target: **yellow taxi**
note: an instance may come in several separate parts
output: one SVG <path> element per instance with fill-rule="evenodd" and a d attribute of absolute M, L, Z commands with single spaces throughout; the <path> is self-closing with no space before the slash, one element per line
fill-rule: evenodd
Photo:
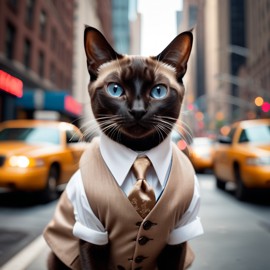
<path fill-rule="evenodd" d="M 32 191 L 41 191 L 42 195 L 48 199 L 54 195 L 57 186 L 66 183 L 74 172 L 77 170 L 80 157 L 88 144 L 82 141 L 83 135 L 77 127 L 69 123 L 56 121 L 28 120 L 14 120 L 1 123 L 0 126 L 0 187 L 17 190 Z"/>
<path fill-rule="evenodd" d="M 208 169 L 211 169 L 213 164 L 213 163 L 214 141 L 210 138 L 206 137 L 194 137 L 192 142 L 189 147 L 189 156 L 190 160 L 192 163 L 196 172 L 202 172 Z"/>
<path fill-rule="evenodd" d="M 248 199 L 248 198 L 252 191 L 259 189 L 270 189 L 270 119 L 259 119 L 255 120 L 248 120 L 235 123 L 230 128 L 228 136 L 224 137 L 220 137 L 218 146 L 216 147 L 214 157 L 214 175 L 215 173 L 217 187 L 221 189 L 225 189 L 226 182 L 234 182 L 236 185 L 236 189 L 235 194 L 238 199 L 243 200 Z"/>

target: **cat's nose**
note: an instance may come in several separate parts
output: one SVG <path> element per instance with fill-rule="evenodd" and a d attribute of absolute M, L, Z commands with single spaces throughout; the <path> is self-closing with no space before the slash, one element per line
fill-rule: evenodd
<path fill-rule="evenodd" d="M 129 111 L 132 116 L 137 120 L 139 120 L 145 115 L 146 111 L 145 109 L 130 109 Z"/>
<path fill-rule="evenodd" d="M 143 101 L 141 99 L 137 99 L 133 102 L 132 106 L 129 111 L 132 116 L 137 120 L 139 120 L 145 115 L 146 111 Z"/>

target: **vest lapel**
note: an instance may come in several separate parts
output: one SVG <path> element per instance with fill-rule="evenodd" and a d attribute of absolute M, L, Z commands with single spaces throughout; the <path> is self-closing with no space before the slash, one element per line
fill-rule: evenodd
<path fill-rule="evenodd" d="M 84 153 L 81 158 L 80 165 L 81 172 L 85 190 L 89 201 L 90 197 L 89 199 L 87 190 L 91 190 L 91 201 L 97 201 L 93 199 L 93 195 L 97 195 L 96 199 L 98 199 L 98 201 L 102 201 L 98 194 L 108 194 L 108 196 L 104 196 L 105 203 L 110 203 L 108 198 L 112 196 L 112 189 L 114 194 L 113 197 L 115 198 L 114 202 L 117 204 L 125 205 L 126 211 L 131 215 L 137 219 L 142 219 L 130 202 L 127 196 L 122 190 L 106 165 L 104 161 L 100 152 L 99 145 L 99 140 L 95 139 L 90 147 Z M 99 210 L 98 209 L 98 205 L 91 203 L 91 207 L 96 216 L 98 217 Z M 98 183 L 93 190 L 92 186 L 93 185 L 92 181 L 87 181 L 90 177 L 90 176 L 96 179 L 95 183 Z M 103 226 L 104 224 L 102 220 Z"/>
<path fill-rule="evenodd" d="M 187 167 L 187 163 L 185 162 L 187 158 L 183 153 L 179 151 L 177 147 L 174 144 L 173 147 L 172 164 L 167 183 L 160 197 L 152 211 L 161 211 L 156 209 L 159 208 L 165 209 L 169 207 L 173 208 L 176 207 L 179 212 L 178 214 L 180 219 L 180 215 L 184 213 L 188 208 L 190 203 L 193 196 L 194 184 L 194 171 L 192 167 Z M 184 199 L 180 204 L 177 197 Z M 177 200 L 173 200 L 174 197 Z M 176 221 L 179 221 L 178 217 Z M 192 179 L 192 182 L 189 180 Z"/>

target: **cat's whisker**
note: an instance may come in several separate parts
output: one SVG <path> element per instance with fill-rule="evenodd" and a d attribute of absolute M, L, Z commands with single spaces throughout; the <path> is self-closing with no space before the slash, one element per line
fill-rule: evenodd
<path fill-rule="evenodd" d="M 189 138 L 189 142 L 192 141 L 193 135 L 191 129 L 184 121 L 180 120 L 176 125 L 185 132 L 185 133 L 188 137 Z"/>
<path fill-rule="evenodd" d="M 99 115 L 96 119 L 97 121 L 95 122 L 96 126 L 98 126 L 99 129 L 97 130 L 101 131 L 109 136 L 114 137 L 116 137 L 119 142 L 120 142 L 121 133 L 119 130 L 122 123 L 124 123 L 124 119 L 120 116 L 110 115 Z M 97 128 L 95 131 L 96 132 Z"/>
<path fill-rule="evenodd" d="M 81 125 L 80 127 L 81 129 L 88 128 L 88 127 L 93 125 L 97 125 L 97 121 L 95 119 L 91 119 L 89 120 L 88 120 Z"/>
<path fill-rule="evenodd" d="M 116 135 L 116 141 L 120 143 L 121 141 L 121 136 L 120 127 L 118 127 L 116 131 L 117 132 Z"/>
<path fill-rule="evenodd" d="M 164 140 L 164 136 L 163 133 L 162 133 L 157 125 L 154 125 L 154 127 L 158 134 L 159 139 L 159 143 L 160 142 Z"/>
<path fill-rule="evenodd" d="M 174 126 L 174 122 L 170 122 L 162 119 L 162 117 L 156 117 L 155 119 L 157 123 L 163 126 L 163 128 L 166 128 L 166 131 L 167 129 L 169 134 Z"/>
<path fill-rule="evenodd" d="M 166 134 L 170 133 L 173 126 L 173 123 L 171 123 L 167 121 L 165 121 L 160 118 L 156 118 L 153 120 L 155 120 L 154 122 L 159 128 L 161 130 Z"/>
<path fill-rule="evenodd" d="M 80 129 L 82 132 L 86 132 L 84 131 L 90 129 L 94 127 L 94 128 L 98 126 L 99 125 L 95 122 L 89 122 L 88 120 L 88 122 L 82 125 L 81 125 Z"/>
<path fill-rule="evenodd" d="M 120 144 L 121 142 L 121 137 L 122 133 L 120 131 L 120 126 L 118 129 L 117 139 Z"/>
<path fill-rule="evenodd" d="M 161 124 L 162 124 L 170 129 L 174 126 L 174 123 L 169 122 L 161 119 L 160 118 L 157 122 Z"/>
<path fill-rule="evenodd" d="M 166 132 L 168 130 L 170 133 L 172 129 L 179 133 L 181 138 L 186 142 L 187 146 L 188 148 L 188 146 L 192 140 L 193 136 L 189 127 L 186 123 L 181 120 L 166 116 L 156 116 L 156 121 L 162 125 L 163 131 L 164 132 Z M 159 124 L 159 128 L 161 127 Z"/>
<path fill-rule="evenodd" d="M 186 144 L 186 147 L 188 154 L 190 150 L 188 149 L 190 148 L 189 145 L 191 141 L 187 136 L 187 135 L 178 129 L 175 128 L 174 131 L 178 133 L 181 138 Z"/>
<path fill-rule="evenodd" d="M 185 133 L 186 134 L 187 134 L 189 141 L 190 143 L 193 139 L 193 135 L 192 132 L 188 129 L 186 127 L 182 126 L 182 128 Z"/>
<path fill-rule="evenodd" d="M 109 121 L 105 122 L 107 123 L 102 123 L 100 124 L 100 128 L 101 128 L 103 132 L 109 131 L 109 133 L 111 129 L 113 129 L 118 126 L 117 123 Z"/>
<path fill-rule="evenodd" d="M 158 126 L 161 131 L 162 131 L 167 135 L 171 132 L 171 128 L 170 128 L 163 124 L 159 124 L 156 126 Z"/>
<path fill-rule="evenodd" d="M 121 133 L 119 132 L 120 128 L 119 125 L 118 125 L 114 123 L 110 125 L 107 130 L 108 130 L 108 136 L 113 137 L 111 138 L 116 138 L 114 139 L 118 142 L 120 142 L 121 137 Z M 104 130 L 103 132 L 105 132 Z"/>
<path fill-rule="evenodd" d="M 83 132 L 84 137 L 89 140 L 91 140 L 91 138 L 97 136 L 99 133 L 100 135 L 100 128 L 98 127 L 91 127 L 89 128 Z"/>
<path fill-rule="evenodd" d="M 188 146 L 192 140 L 192 138 L 190 134 L 186 131 L 185 130 L 182 126 L 181 129 L 177 128 L 173 129 L 179 134 L 180 134 L 181 138 L 185 141 Z"/>
<path fill-rule="evenodd" d="M 113 120 L 117 120 L 122 118 L 119 116 L 110 115 L 108 116 L 100 116 L 95 119 L 98 121 L 100 121 L 108 119 Z"/>
<path fill-rule="evenodd" d="M 191 129 L 183 120 L 174 118 L 173 117 L 163 116 L 156 116 L 160 119 L 166 119 L 174 121 L 176 121 L 175 125 L 181 129 L 183 129 L 190 139 L 194 138 L 193 137 L 193 135 Z"/>
<path fill-rule="evenodd" d="M 167 116 L 161 116 L 157 115 L 156 117 L 160 119 L 165 119 L 174 121 L 174 122 L 178 120 L 178 118 L 171 117 Z"/>

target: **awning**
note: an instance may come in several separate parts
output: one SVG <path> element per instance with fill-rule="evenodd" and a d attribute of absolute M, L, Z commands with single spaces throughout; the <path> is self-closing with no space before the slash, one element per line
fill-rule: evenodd
<path fill-rule="evenodd" d="M 39 89 L 34 90 L 28 90 L 24 91 L 24 94 L 22 98 L 16 100 L 16 105 L 22 108 L 32 110 L 45 110 L 56 111 L 67 114 L 71 116 L 75 116 L 76 117 L 82 115 L 82 105 L 77 102 L 73 97 L 62 91 L 61 92 L 45 91 Z"/>

